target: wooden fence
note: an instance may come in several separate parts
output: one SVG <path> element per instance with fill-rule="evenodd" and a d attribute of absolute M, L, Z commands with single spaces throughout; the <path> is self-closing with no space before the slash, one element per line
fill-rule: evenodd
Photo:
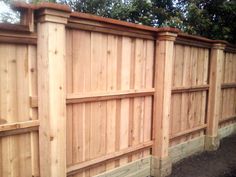
<path fill-rule="evenodd" d="M 122 177 L 135 176 L 165 176 L 171 172 L 171 164 L 191 154 L 205 150 L 213 150 L 218 148 L 220 138 L 233 133 L 236 129 L 236 47 L 231 45 L 224 41 L 218 41 L 185 34 L 176 29 L 168 28 L 153 28 L 85 14 L 72 12 L 67 6 L 45 3 L 35 6 L 20 4 L 16 4 L 15 9 L 21 12 L 21 25 L 0 24 L 0 177 L 57 177 L 118 176 Z"/>

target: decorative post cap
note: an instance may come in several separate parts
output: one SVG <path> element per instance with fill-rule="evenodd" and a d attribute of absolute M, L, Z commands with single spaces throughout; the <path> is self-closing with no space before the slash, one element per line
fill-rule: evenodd
<path fill-rule="evenodd" d="M 158 28 L 157 31 L 157 40 L 162 41 L 160 40 L 175 41 L 176 37 L 177 37 L 179 32 L 180 32 L 180 30 L 176 28 L 166 27 L 162 28 Z"/>
<path fill-rule="evenodd" d="M 212 44 L 212 48 L 215 49 L 217 49 L 224 50 L 228 44 L 228 42 L 221 40 L 214 40 Z"/>
<path fill-rule="evenodd" d="M 35 6 L 36 16 L 37 21 L 41 22 L 53 22 L 58 23 L 67 24 L 67 21 L 71 13 L 71 9 L 69 6 L 60 4 L 45 2 L 44 2 Z"/>

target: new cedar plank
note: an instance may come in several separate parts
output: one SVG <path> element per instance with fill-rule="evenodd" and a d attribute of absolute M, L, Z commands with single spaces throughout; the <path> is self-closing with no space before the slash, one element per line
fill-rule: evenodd
<path fill-rule="evenodd" d="M 130 88 L 130 75 L 131 63 L 132 57 L 131 59 L 132 51 L 132 47 L 131 38 L 127 37 L 122 37 L 121 66 L 121 76 L 120 80 L 121 84 L 121 90 L 126 90 Z M 129 114 L 130 104 L 130 100 L 128 97 L 127 99 L 123 99 L 121 100 L 121 104 L 120 111 L 121 109 L 120 116 L 120 141 L 119 139 L 120 145 L 120 149 L 123 149 L 128 147 L 129 141 Z M 120 166 L 126 164 L 128 161 L 128 157 L 124 157 L 120 159 Z"/>
<path fill-rule="evenodd" d="M 228 100 L 228 90 L 223 89 L 222 92 L 222 118 L 221 117 L 222 121 L 226 116 L 227 118 Z M 226 53 L 224 55 L 223 63 L 224 61 L 223 65 L 224 69 L 223 70 L 223 76 L 222 83 L 227 83 L 228 81 L 228 73 L 229 69 L 228 62 L 228 57 L 229 55 L 230 54 Z"/>
<path fill-rule="evenodd" d="M 82 33 L 83 37 L 83 45 L 86 50 L 82 50 L 81 52 L 83 53 L 82 59 L 84 63 L 85 68 L 84 73 L 85 80 L 84 85 L 84 92 L 90 92 L 92 88 L 91 87 L 91 55 L 92 57 L 91 50 L 91 35 L 93 35 L 89 32 L 84 32 Z M 84 151 L 85 155 L 84 153 L 85 160 L 89 160 L 90 158 L 90 150 L 91 142 L 89 136 L 90 138 L 90 134 L 91 116 L 91 104 L 87 103 L 89 104 L 85 104 L 84 111 L 85 115 L 84 116 L 84 128 L 85 126 L 84 133 L 84 146 L 85 146 Z M 90 176 L 90 171 L 86 169 L 84 175 L 85 177 Z M 77 48 L 73 49 L 76 50 L 76 49 Z"/>
<path fill-rule="evenodd" d="M 194 71 L 194 75 L 193 85 L 198 85 L 199 83 L 199 79 L 201 79 L 202 72 L 200 71 L 202 70 L 201 65 L 198 65 L 202 62 L 200 62 L 201 52 L 201 48 L 195 48 L 194 51 L 194 62 L 195 66 Z M 197 93 L 194 93 L 195 98 L 194 105 L 193 122 L 193 128 L 196 127 L 197 127 L 200 114 L 199 115 L 201 107 L 202 106 L 198 106 L 201 105 L 201 101 L 200 99 L 201 93 L 195 92 Z M 199 136 L 198 134 L 200 134 L 197 132 L 193 134 L 192 133 L 192 138 L 195 138 Z"/>
<path fill-rule="evenodd" d="M 176 45 L 175 48 L 175 52 L 174 63 L 173 68 L 174 66 L 173 81 L 172 87 L 178 87 L 182 86 L 183 76 L 183 63 L 184 59 L 183 46 L 181 45 Z M 174 101 L 172 109 L 173 109 L 173 129 L 173 133 L 177 133 L 177 132 L 181 131 L 181 118 L 182 120 L 181 110 L 182 102 L 181 104 L 182 94 L 178 94 L 173 97 L 173 101 Z M 178 140 L 174 140 L 173 144 L 177 144 L 180 143 L 180 140 L 176 139 Z"/>
<path fill-rule="evenodd" d="M 190 74 L 191 70 L 190 71 L 191 65 L 190 67 L 191 62 L 190 57 L 190 47 L 188 46 L 184 46 L 184 54 L 183 58 L 184 62 L 183 71 L 183 82 L 182 86 L 189 86 L 191 82 Z M 181 112 L 182 119 L 181 124 L 181 131 L 187 130 L 188 126 L 187 128 L 188 111 L 188 98 L 189 94 L 187 93 L 183 93 L 182 95 Z M 185 142 L 187 138 L 188 137 L 183 137 L 181 140 L 181 142 Z"/>
<path fill-rule="evenodd" d="M 134 98 L 134 102 L 133 104 L 134 108 L 133 121 L 133 137 L 132 146 L 134 146 L 140 143 L 141 138 L 141 134 L 143 133 L 142 125 L 143 115 L 143 106 L 142 104 L 143 98 Z M 134 88 L 140 88 L 142 87 L 143 79 L 143 65 L 144 64 L 143 54 L 142 50 L 144 49 L 143 46 L 143 40 L 141 39 L 136 39 L 135 42 L 135 73 L 134 84 Z M 132 161 L 136 160 L 140 158 L 142 154 L 140 153 L 135 153 L 132 157 Z"/>
<path fill-rule="evenodd" d="M 72 80 L 73 78 L 73 47 L 72 43 L 73 39 L 73 31 L 71 30 L 66 30 L 66 82 L 67 94 L 69 93 L 73 93 L 73 88 L 72 90 L 73 84 Z M 72 145 L 73 141 L 73 127 L 72 129 L 73 124 L 72 120 L 73 116 L 73 111 L 72 113 L 73 105 L 68 105 L 66 106 L 67 122 L 67 129 L 66 127 L 67 135 L 66 139 L 67 143 L 66 149 L 67 151 L 67 156 L 66 154 L 67 160 L 67 165 L 69 165 L 73 163 L 72 157 L 73 157 L 72 151 L 73 147 Z"/>
<path fill-rule="evenodd" d="M 107 91 L 113 91 L 117 90 L 117 61 L 118 57 L 117 53 L 118 37 L 113 35 L 108 35 L 107 55 L 107 85 L 106 87 Z M 115 152 L 116 132 L 116 100 L 110 100 L 112 101 L 107 101 L 107 130 L 106 134 L 108 135 L 106 138 L 106 154 L 112 153 Z M 115 162 L 113 161 L 111 162 L 107 162 L 106 165 L 106 171 L 110 170 L 114 168 L 115 168 Z"/>
<path fill-rule="evenodd" d="M 197 71 L 197 66 L 198 52 L 196 47 L 192 47 L 191 49 L 192 69 L 191 67 L 192 72 L 191 79 L 191 86 L 195 86 L 196 85 Z M 196 114 L 196 109 L 198 105 L 196 104 L 197 98 L 197 97 L 196 93 L 191 93 L 190 100 L 191 98 L 190 105 L 190 128 L 194 128 L 195 124 Z M 196 136 L 192 135 L 191 134 L 190 138 L 194 138 Z"/>
<path fill-rule="evenodd" d="M 28 66 L 29 88 L 29 96 L 33 96 L 37 95 L 37 62 L 36 51 L 36 47 L 31 45 L 28 45 L 27 47 L 28 53 L 27 51 L 28 62 Z M 32 158 L 31 165 L 32 171 L 31 176 L 39 176 L 39 153 L 38 132 L 31 132 L 30 135 L 31 156 Z M 38 110 L 33 108 L 30 108 L 30 110 L 29 115 L 30 119 L 34 120 L 38 119 Z"/>
<path fill-rule="evenodd" d="M 203 85 L 204 75 L 204 49 L 202 48 L 198 48 L 198 52 L 197 65 L 197 77 L 196 84 L 199 85 Z M 203 103 L 202 98 L 203 92 L 198 92 L 200 93 L 196 93 L 197 97 L 197 111 L 195 119 L 196 119 L 195 122 L 195 127 L 200 126 L 201 124 L 201 120 L 203 115 L 202 114 L 202 107 Z M 198 132 L 197 131 L 196 136 L 200 136 L 200 132 Z"/>
<path fill-rule="evenodd" d="M 8 63 L 8 56 L 10 56 L 10 50 L 11 46 L 10 45 L 6 45 L 0 44 L 0 53 L 1 57 L 0 64 L 0 107 L 0 114 L 1 124 L 9 122 L 8 121 L 7 116 L 7 112 L 8 106 L 7 99 L 8 81 L 9 70 Z M 0 154 L 1 158 L 0 170 L 1 168 L 0 175 L 2 177 L 7 176 L 11 169 L 10 168 L 9 163 L 10 157 L 8 149 L 9 143 L 9 137 L 4 137 L 0 139 L 1 143 L 1 150 Z M 6 83 L 4 84 L 1 83 Z"/>
<path fill-rule="evenodd" d="M 73 39 L 72 46 L 76 46 L 76 47 L 73 51 L 73 66 L 72 68 L 73 72 L 72 89 L 74 93 L 83 93 L 84 91 L 85 76 L 84 75 L 85 70 L 87 69 L 84 63 L 86 59 L 87 44 L 88 42 L 86 36 L 86 32 L 81 31 L 77 30 L 75 31 L 74 29 L 73 34 Z M 84 154 L 85 150 L 84 139 L 85 128 L 84 119 L 85 121 L 84 114 L 84 103 L 79 103 L 81 104 L 74 104 L 72 109 L 73 115 L 73 120 L 72 118 L 73 124 L 72 123 L 73 129 L 73 144 L 72 142 L 73 163 L 76 163 L 81 162 L 85 160 L 85 156 Z M 76 177 L 83 177 L 84 173 L 83 172 L 73 176 Z"/>
<path fill-rule="evenodd" d="M 221 112 L 221 116 L 220 120 L 223 120 L 225 116 L 225 108 L 226 94 L 225 95 L 226 91 L 227 90 L 222 89 L 222 93 L 221 108 L 222 106 L 221 110 L 222 114 Z M 226 61 L 227 53 L 224 54 L 223 63 L 222 78 L 222 83 L 227 83 L 225 82 L 226 80 L 226 71 L 227 73 L 226 69 L 227 65 Z"/>
<path fill-rule="evenodd" d="M 106 89 L 106 65 L 107 57 L 106 59 L 107 43 L 107 35 L 93 32 L 91 34 L 91 91 L 107 90 Z M 106 119 L 107 121 L 106 114 L 106 102 L 94 102 L 96 103 L 91 103 L 91 117 L 90 138 L 91 142 L 90 147 L 90 158 L 94 158 L 99 157 L 103 155 L 105 155 L 106 151 Z M 100 173 L 104 171 L 105 171 L 105 164 L 102 165 L 91 169 L 90 170 L 90 175 L 92 176 Z"/>
<path fill-rule="evenodd" d="M 28 98 L 29 96 L 29 82 L 28 59 L 29 61 L 27 54 L 28 53 L 26 45 L 20 45 L 22 46 L 17 46 L 16 51 L 16 58 L 17 72 L 16 76 L 17 84 L 17 92 L 18 100 L 17 105 L 18 109 L 18 120 L 20 121 L 24 121 L 28 119 L 29 119 L 30 115 L 29 116 L 30 111 L 30 107 Z M 31 170 L 32 172 L 31 165 L 31 149 L 30 143 L 31 139 L 30 138 L 30 134 L 21 134 L 23 135 L 19 135 L 19 158 L 20 164 L 19 162 L 20 175 L 23 176 L 31 176 Z"/>
<path fill-rule="evenodd" d="M 146 46 L 147 48 L 145 56 L 146 56 L 145 79 L 145 88 L 153 88 L 153 78 L 154 74 L 153 70 L 154 64 L 154 42 L 149 40 L 148 40 L 146 44 L 148 46 Z M 147 141 L 151 140 L 151 136 L 152 132 L 151 133 L 152 125 L 151 127 L 152 121 L 152 97 L 145 97 L 145 104 L 144 123 L 144 133 L 143 142 L 147 142 Z M 145 150 L 144 153 L 144 157 L 150 155 L 150 150 Z"/>
<path fill-rule="evenodd" d="M 171 137 L 174 133 L 174 123 L 175 125 L 174 121 L 175 117 L 174 119 L 175 115 L 174 106 L 175 101 L 174 103 L 175 98 L 174 95 L 171 95 L 171 102 L 170 107 L 171 105 L 170 112 L 170 123 L 169 134 Z M 175 64 L 176 60 L 176 45 L 174 45 L 173 54 L 173 62 L 172 69 L 173 67 L 172 71 L 173 69 L 172 73 L 173 77 L 172 78 L 172 88 L 174 87 L 175 79 L 175 77 L 174 76 L 177 71 L 176 70 Z M 170 140 L 170 144 L 169 146 L 175 145 L 175 142 L 171 141 Z"/>
<path fill-rule="evenodd" d="M 13 46 L 15 47 L 10 48 L 11 53 L 9 53 L 8 57 L 8 61 L 9 65 L 8 66 L 9 70 L 8 81 L 7 79 L 8 88 L 9 92 L 7 93 L 8 101 L 7 106 L 8 104 L 8 110 L 7 115 L 9 122 L 17 122 L 19 118 L 18 115 L 18 108 L 17 101 L 18 103 L 17 86 L 17 78 L 16 80 L 17 74 L 17 53 L 16 45 Z M 16 134 L 16 136 L 13 136 L 9 137 L 8 148 L 9 155 L 9 159 L 15 159 L 9 161 L 10 172 L 12 176 L 16 176 L 20 174 L 19 157 L 20 159 L 19 144 L 19 139 Z"/>
<path fill-rule="evenodd" d="M 146 83 L 145 83 L 146 81 L 146 67 L 147 61 L 146 57 L 147 45 L 146 47 L 147 42 L 146 40 L 142 40 L 142 53 L 141 57 L 142 55 L 142 59 L 141 66 L 142 64 L 141 84 L 141 88 L 143 88 L 144 90 Z M 140 128 L 140 137 L 139 135 L 140 141 L 139 141 L 140 143 L 144 142 L 144 137 L 145 131 L 144 127 L 145 117 L 146 119 L 145 114 L 145 97 L 140 97 L 141 99 L 141 111 Z M 140 158 L 144 157 L 144 152 L 141 152 L 140 154 Z"/>
<path fill-rule="evenodd" d="M 180 45 L 179 51 L 178 54 L 177 60 L 179 60 L 180 69 L 179 70 L 180 74 L 178 80 L 177 78 L 178 85 L 179 85 L 183 86 L 184 84 L 184 75 L 185 75 L 184 71 L 185 57 L 184 59 L 185 55 L 185 46 Z M 184 98 L 184 94 L 180 94 L 179 98 L 180 100 L 180 106 L 179 110 L 180 108 L 179 119 L 180 119 L 179 128 L 180 131 L 184 131 L 185 115 L 185 111 L 183 99 Z M 181 138 L 178 143 L 178 144 L 184 141 L 185 140 Z"/>
<path fill-rule="evenodd" d="M 203 84 L 208 84 L 208 80 L 209 66 L 209 51 L 208 49 L 204 49 L 203 62 L 204 62 L 203 69 Z M 206 116 L 207 102 L 207 91 L 204 91 L 202 94 L 202 109 L 201 114 L 202 116 L 200 124 L 202 125 L 205 124 L 206 120 Z M 200 135 L 204 135 L 204 131 L 202 131 Z"/>
<path fill-rule="evenodd" d="M 233 114 L 234 112 L 234 108 L 235 110 L 234 103 L 234 88 L 231 88 L 230 91 L 230 114 L 229 116 L 235 115 Z M 233 55 L 234 57 L 233 53 L 231 53 L 230 62 L 231 69 L 230 74 L 230 82 L 233 83 L 234 81 L 234 75 L 235 75 L 234 71 L 235 69 L 234 64 L 234 60 Z"/>
<path fill-rule="evenodd" d="M 130 75 L 130 89 L 134 89 L 135 87 L 135 56 L 136 39 L 134 38 L 132 39 L 131 40 L 131 54 Z M 130 99 L 129 120 L 129 133 L 128 137 L 129 139 L 128 146 L 130 147 L 132 146 L 133 138 L 133 128 L 134 110 L 134 98 L 132 98 Z M 132 160 L 132 156 L 133 156 L 132 154 L 128 156 L 128 162 L 131 162 Z"/>
<path fill-rule="evenodd" d="M 121 90 L 121 81 L 122 71 L 121 73 L 122 67 L 122 37 L 120 36 L 118 36 L 117 51 L 117 81 L 116 86 L 117 84 L 117 90 Z M 116 134 L 116 138 L 115 147 L 116 151 L 119 151 L 120 149 L 120 129 L 121 123 L 120 125 L 121 119 L 120 120 L 121 112 L 121 100 L 116 100 L 116 131 L 115 129 Z M 115 161 L 115 167 L 118 167 L 120 165 L 120 161 L 119 159 Z"/>

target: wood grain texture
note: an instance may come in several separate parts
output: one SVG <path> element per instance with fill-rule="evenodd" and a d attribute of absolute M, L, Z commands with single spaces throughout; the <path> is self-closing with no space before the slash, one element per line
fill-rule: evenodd
<path fill-rule="evenodd" d="M 183 142 L 188 141 L 192 138 L 196 137 L 203 134 L 203 131 L 188 133 L 187 134 L 188 130 L 194 130 L 198 127 L 204 126 L 206 121 L 207 98 L 207 94 L 209 87 L 208 83 L 209 61 L 209 49 L 196 47 L 195 46 L 181 45 L 177 43 L 174 48 L 173 80 L 172 85 L 171 120 L 170 136 L 176 137 L 171 139 L 170 147 Z M 182 135 L 180 136 L 173 136 L 175 135 Z M 186 135 L 183 134 L 186 132 Z"/>
<path fill-rule="evenodd" d="M 49 23 L 40 23 L 38 26 L 38 49 L 37 53 L 38 71 L 38 79 L 39 115 L 40 125 L 39 129 L 40 169 L 40 175 L 46 177 L 53 176 L 64 177 L 66 174 L 66 105 L 65 100 L 66 96 L 65 69 L 66 64 L 65 61 L 65 47 L 60 47 L 65 45 L 65 28 L 63 24 Z M 49 79 L 51 78 L 58 78 L 56 79 Z"/>
<path fill-rule="evenodd" d="M 30 108 L 29 97 L 37 85 L 31 79 L 38 77 L 31 70 L 32 65 L 31 64 L 36 61 L 36 53 L 35 46 L 18 44 L 19 45 L 0 43 L 0 54 L 1 58 L 0 63 L 0 123 L 1 130 L 0 135 L 0 176 L 3 177 L 23 176 L 30 177 L 38 174 L 39 165 L 37 161 L 34 160 L 38 158 L 38 149 L 33 147 L 38 146 L 37 139 L 30 136 L 33 134 L 37 134 L 38 124 L 39 126 L 38 120 L 32 120 L 37 118 L 37 114 L 32 114 L 33 109 Z"/>
<path fill-rule="evenodd" d="M 67 165 L 72 166 L 73 164 L 82 163 L 95 159 L 105 157 L 111 153 L 138 146 L 143 143 L 151 140 L 151 136 L 152 96 L 154 92 L 153 83 L 154 42 L 152 40 L 134 39 L 124 36 L 122 37 L 114 35 L 88 31 L 69 29 L 67 32 L 67 44 L 68 49 L 67 54 L 67 69 L 66 73 L 67 77 L 67 83 L 73 86 L 67 86 L 67 120 L 68 124 L 67 137 Z M 150 149 L 144 149 L 138 152 L 128 154 L 107 162 L 103 163 L 80 170 L 72 175 L 74 177 L 95 175 L 146 156 L 150 155 Z"/>
<path fill-rule="evenodd" d="M 232 117 L 236 114 L 236 98 L 235 100 L 236 94 L 235 82 L 236 80 L 236 73 L 235 69 L 236 65 L 236 54 L 234 53 L 225 52 L 224 54 L 222 70 L 222 74 L 221 97 L 221 101 L 220 105 L 221 109 L 221 113 L 219 119 L 221 124 L 220 127 L 230 125 L 232 121 L 231 122 L 229 118 L 228 120 L 230 121 L 225 121 L 223 120 L 227 120 L 227 118 Z"/>
<path fill-rule="evenodd" d="M 150 164 L 142 160 L 152 155 L 159 159 L 165 159 L 170 155 L 175 160 L 203 148 L 204 143 L 202 140 L 206 134 L 217 135 L 218 126 L 222 128 L 222 137 L 234 132 L 232 126 L 235 122 L 236 108 L 236 55 L 234 47 L 223 41 L 217 42 L 226 45 L 226 49 L 220 48 L 220 54 L 217 48 L 219 44 L 213 45 L 216 41 L 184 34 L 175 29 L 167 28 L 154 28 L 78 13 L 71 13 L 69 18 L 70 10 L 64 6 L 49 4 L 39 5 L 37 17 L 38 30 L 32 33 L 17 32 L 17 25 L 14 33 L 9 31 L 0 30 L 0 177 L 47 177 L 56 176 L 81 177 L 118 175 L 135 176 L 147 175 L 150 171 Z M 143 169 L 137 171 L 137 165 L 143 165 Z M 168 152 L 169 147 L 177 151 Z M 222 71 L 222 80 L 218 76 Z M 220 70 L 217 65 L 223 65 Z"/>

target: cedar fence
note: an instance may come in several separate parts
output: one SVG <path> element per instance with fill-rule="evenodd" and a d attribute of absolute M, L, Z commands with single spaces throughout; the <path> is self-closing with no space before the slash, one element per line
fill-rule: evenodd
<path fill-rule="evenodd" d="M 112 176 L 123 177 L 164 176 L 170 173 L 172 164 L 189 155 L 206 150 L 214 150 L 218 148 L 220 139 L 231 134 L 236 131 L 236 47 L 224 42 L 185 34 L 176 29 L 168 28 L 155 28 L 123 22 L 81 13 L 73 12 L 66 6 L 56 4 L 44 3 L 36 6 L 17 4 L 13 7 L 21 12 L 21 23 L 17 25 L 8 24 L 0 24 L 0 177 L 82 177 L 95 176 L 99 177 Z"/>

